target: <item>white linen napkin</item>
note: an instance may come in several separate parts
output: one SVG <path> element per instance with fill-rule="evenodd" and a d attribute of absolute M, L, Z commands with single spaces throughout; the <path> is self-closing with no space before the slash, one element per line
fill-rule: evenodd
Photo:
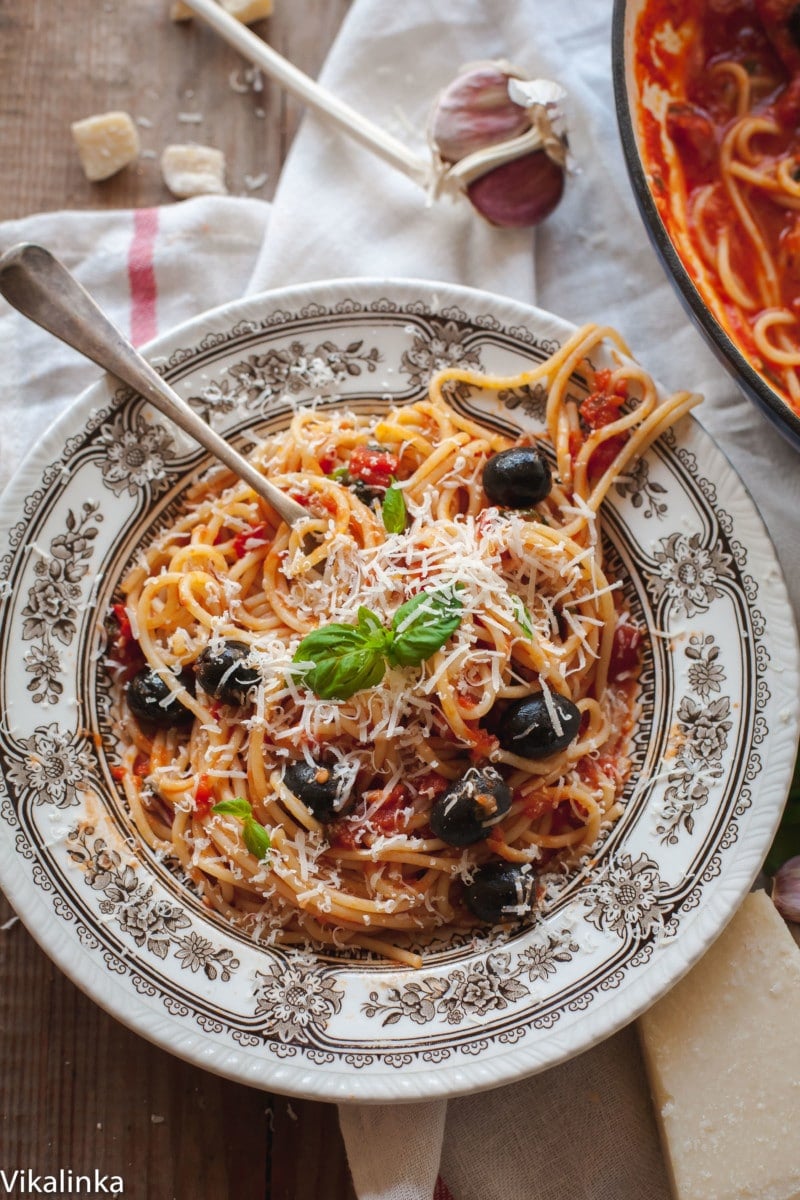
<path fill-rule="evenodd" d="M 0 250 L 19 240 L 41 241 L 59 254 L 138 343 L 211 305 L 263 288 L 340 275 L 399 275 L 448 279 L 537 303 L 573 321 L 597 320 L 617 325 L 641 360 L 668 388 L 691 387 L 707 394 L 699 417 L 715 435 L 755 496 L 782 557 L 796 609 L 800 606 L 800 558 L 792 525 L 800 496 L 796 455 L 736 391 L 684 316 L 649 247 L 630 194 L 617 138 L 610 82 L 610 5 L 599 0 L 571 0 L 570 5 L 497 0 L 356 0 L 326 65 L 323 81 L 376 120 L 422 146 L 431 97 L 468 60 L 505 56 L 530 73 L 557 79 L 569 89 L 572 101 L 571 148 L 580 168 L 559 208 L 535 234 L 492 230 L 465 203 L 426 208 L 421 191 L 313 116 L 305 120 L 283 175 L 267 228 L 268 206 L 250 199 L 211 198 L 134 213 L 59 213 L 0 225 Z M 341 1108 L 340 1119 L 359 1200 L 432 1200 L 513 1200 L 667 1200 L 668 1190 L 634 1031 L 630 1028 L 571 1062 L 521 1084 L 449 1103 Z M 0 304 L 0 412 L 5 417 L 0 446 L 0 484 L 48 422 L 97 374 L 95 369 Z"/>

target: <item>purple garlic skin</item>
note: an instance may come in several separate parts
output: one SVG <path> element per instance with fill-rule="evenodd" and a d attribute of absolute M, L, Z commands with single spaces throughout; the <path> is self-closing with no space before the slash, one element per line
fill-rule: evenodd
<path fill-rule="evenodd" d="M 773 881 L 772 899 L 781 916 L 788 921 L 800 924 L 800 855 L 790 859 L 782 865 L 776 874 Z"/>
<path fill-rule="evenodd" d="M 509 75 L 493 64 L 484 64 L 471 68 L 456 78 L 444 91 L 438 101 L 431 131 L 433 139 L 443 160 L 454 164 L 472 153 L 519 136 L 530 128 L 530 118 L 526 109 L 511 100 L 508 93 Z"/>
<path fill-rule="evenodd" d="M 553 151 L 561 148 L 549 122 L 551 113 L 541 104 L 535 118 L 531 109 L 515 102 L 509 95 L 509 80 L 523 78 L 496 63 L 481 63 L 464 70 L 440 96 L 431 125 L 431 135 L 443 163 L 453 166 L 474 155 L 532 132 L 535 119 L 541 136 L 541 121 L 552 136 L 546 150 L 543 136 L 517 152 L 518 156 L 495 166 L 487 165 L 479 175 L 480 165 L 469 164 L 461 183 L 474 208 L 492 225 L 509 228 L 529 228 L 544 220 L 557 206 L 563 194 L 565 179 L 565 155 Z"/>
<path fill-rule="evenodd" d="M 473 207 L 493 225 L 510 228 L 525 228 L 533 226 L 545 219 L 557 206 L 563 194 L 565 174 L 563 168 L 551 160 L 542 149 L 496 167 L 468 185 L 467 192 Z"/>

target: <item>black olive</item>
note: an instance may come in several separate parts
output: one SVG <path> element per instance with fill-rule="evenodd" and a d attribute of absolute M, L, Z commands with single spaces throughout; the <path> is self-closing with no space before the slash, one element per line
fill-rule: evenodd
<path fill-rule="evenodd" d="M 160 675 L 148 667 L 144 667 L 127 683 L 126 696 L 129 709 L 138 720 L 144 720 L 164 728 L 186 725 L 194 721 L 194 714 L 180 703 L 174 696 Z M 186 680 L 181 677 L 181 683 L 186 684 Z"/>
<path fill-rule="evenodd" d="M 453 846 L 466 846 L 485 838 L 494 824 L 509 811 L 512 800 L 511 792 L 499 772 L 491 766 L 482 768 L 472 767 L 436 799 L 430 814 L 430 824 L 435 836 Z"/>
<path fill-rule="evenodd" d="M 384 495 L 384 491 L 378 490 L 370 487 L 361 479 L 357 479 L 350 485 L 350 489 L 360 501 L 368 507 L 371 508 L 376 500 L 381 501 Z"/>
<path fill-rule="evenodd" d="M 566 748 L 578 736 L 581 720 L 581 712 L 572 701 L 557 694 L 552 693 L 552 703 L 561 727 L 561 733 L 557 731 L 543 693 L 537 692 L 511 704 L 504 712 L 499 722 L 497 733 L 502 748 L 523 758 L 537 759 L 546 757 Z"/>
<path fill-rule="evenodd" d="M 341 764 L 331 767 L 300 760 L 286 766 L 283 778 L 285 784 L 306 806 L 317 820 L 323 823 L 336 819 L 351 806 L 352 773 Z"/>
<path fill-rule="evenodd" d="M 530 864 L 515 864 L 504 861 L 491 861 L 478 869 L 465 891 L 465 901 L 470 911 L 482 921 L 491 924 L 516 921 L 528 915 L 534 904 L 536 876 Z"/>
<path fill-rule="evenodd" d="M 259 671 L 244 664 L 251 651 L 251 647 L 242 641 L 226 640 L 220 649 L 215 650 L 209 646 L 201 653 L 195 663 L 196 678 L 205 692 L 224 703 L 239 705 L 245 703 L 249 692 L 261 679 Z"/>
<path fill-rule="evenodd" d="M 527 446 L 512 448 L 498 453 L 488 460 L 483 470 L 483 488 L 490 503 L 518 509 L 527 508 L 540 502 L 549 494 L 552 484 L 550 464 L 544 454 L 534 447 Z"/>

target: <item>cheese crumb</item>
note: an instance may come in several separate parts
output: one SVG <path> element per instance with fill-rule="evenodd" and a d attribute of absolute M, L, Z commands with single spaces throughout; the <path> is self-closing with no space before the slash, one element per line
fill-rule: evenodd
<path fill-rule="evenodd" d="M 139 136 L 135 124 L 127 112 L 114 111 L 96 115 L 72 123 L 71 130 L 85 175 L 92 182 L 103 180 L 115 174 L 138 157 L 140 148 Z"/>
<path fill-rule="evenodd" d="M 180 199 L 205 194 L 225 194 L 227 190 L 224 179 L 225 167 L 225 156 L 220 150 L 207 146 L 190 144 L 186 145 L 173 144 L 166 147 L 161 155 L 161 170 L 167 188 Z"/>

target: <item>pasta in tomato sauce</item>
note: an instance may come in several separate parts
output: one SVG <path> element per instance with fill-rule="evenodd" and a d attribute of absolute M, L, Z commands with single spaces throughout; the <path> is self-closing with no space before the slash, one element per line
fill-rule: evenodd
<path fill-rule="evenodd" d="M 652 441 L 699 399 L 688 391 L 663 399 L 613 330 L 587 325 L 545 362 L 508 380 L 453 368 L 432 379 L 429 397 L 369 418 L 334 407 L 302 408 L 251 454 L 255 465 L 308 509 L 308 519 L 290 530 L 246 485 L 218 469 L 191 488 L 183 511 L 145 547 L 121 584 L 110 657 L 118 673 L 119 776 L 134 824 L 152 851 L 172 857 L 205 903 L 257 938 L 338 948 L 356 947 L 418 967 L 425 942 L 439 931 L 518 921 L 536 908 L 536 872 L 551 861 L 578 862 L 619 815 L 636 707 L 639 636 L 603 559 L 602 499 Z M 547 389 L 546 432 L 514 442 L 467 417 L 447 400 L 451 388 L 498 390 L 539 384 Z M 618 365 L 596 371 L 588 360 L 609 342 Z M 589 394 L 576 400 L 570 383 L 580 370 Z"/>

